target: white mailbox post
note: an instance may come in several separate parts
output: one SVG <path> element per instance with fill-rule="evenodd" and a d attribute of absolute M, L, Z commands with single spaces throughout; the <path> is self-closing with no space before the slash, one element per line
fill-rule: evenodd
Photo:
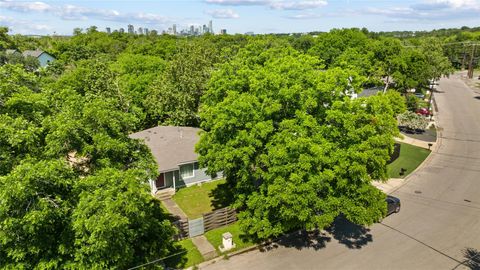
<path fill-rule="evenodd" d="M 233 242 L 233 237 L 231 233 L 229 232 L 225 232 L 227 233 L 222 234 L 222 244 L 219 248 L 221 252 L 224 252 L 229 250 L 233 248 L 235 248 L 235 244 Z"/>

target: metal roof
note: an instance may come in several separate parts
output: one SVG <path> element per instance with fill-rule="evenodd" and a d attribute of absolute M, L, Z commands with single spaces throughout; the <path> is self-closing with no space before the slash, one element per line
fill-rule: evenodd
<path fill-rule="evenodd" d="M 129 135 L 130 138 L 143 140 L 150 149 L 158 164 L 159 172 L 178 170 L 180 164 L 190 163 L 197 161 L 198 157 L 197 153 L 195 153 L 195 145 L 199 140 L 199 133 L 202 129 L 190 127 L 168 126 L 158 126 L 156 127 L 145 130 Z"/>

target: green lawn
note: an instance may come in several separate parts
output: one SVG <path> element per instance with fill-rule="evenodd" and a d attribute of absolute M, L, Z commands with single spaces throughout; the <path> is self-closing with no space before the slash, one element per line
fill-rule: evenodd
<path fill-rule="evenodd" d="M 187 249 L 186 259 L 187 259 L 186 263 L 181 265 L 177 265 L 177 267 L 179 267 L 186 268 L 191 266 L 196 265 L 204 261 L 204 260 L 201 254 L 196 247 L 192 242 L 191 239 L 186 239 L 178 242 L 186 251 Z"/>
<path fill-rule="evenodd" d="M 227 226 L 212 230 L 205 233 L 205 236 L 212 245 L 219 251 L 218 248 L 222 243 L 222 234 L 226 232 L 230 232 L 231 233 L 233 237 L 233 241 L 236 246 L 235 248 L 229 251 L 229 252 L 245 248 L 253 245 L 255 244 L 251 242 L 246 240 L 241 237 L 242 234 L 239 227 L 238 222 Z"/>
<path fill-rule="evenodd" d="M 387 166 L 388 172 L 390 178 L 404 178 L 418 167 L 427 157 L 431 151 L 426 149 L 414 146 L 407 144 L 401 143 L 400 154 L 399 158 Z M 400 174 L 400 169 L 402 168 L 406 169 L 405 173 L 402 177 Z"/>
<path fill-rule="evenodd" d="M 176 193 L 172 198 L 185 213 L 189 217 L 187 218 L 193 219 L 201 217 L 203 213 L 208 213 L 215 209 L 214 204 L 211 203 L 215 200 L 214 199 L 212 194 L 214 190 L 218 190 L 218 186 L 223 184 L 227 181 L 223 180 L 215 181 L 204 183 L 200 186 L 195 185 L 193 186 L 179 189 Z"/>

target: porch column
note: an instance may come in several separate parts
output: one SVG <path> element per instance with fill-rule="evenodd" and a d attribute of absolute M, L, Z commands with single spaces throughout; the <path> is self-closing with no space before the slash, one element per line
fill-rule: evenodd
<path fill-rule="evenodd" d="M 157 190 L 156 184 L 155 180 L 149 179 L 149 182 L 151 189 L 152 196 L 153 194 L 154 196 Z"/>
<path fill-rule="evenodd" d="M 175 184 L 176 180 L 175 171 L 172 172 L 173 176 L 173 187 L 175 191 L 176 189 L 176 182 Z"/>

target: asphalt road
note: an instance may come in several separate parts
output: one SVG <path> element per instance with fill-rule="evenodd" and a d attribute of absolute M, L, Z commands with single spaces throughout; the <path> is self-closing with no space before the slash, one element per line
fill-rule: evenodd
<path fill-rule="evenodd" d="M 398 189 L 392 194 L 402 199 L 402 211 L 385 218 L 381 224 L 376 224 L 365 230 L 352 225 L 338 226 L 337 230 L 320 237 L 318 242 L 307 244 L 298 237 L 290 242 L 281 243 L 266 251 L 254 251 L 232 257 L 228 260 L 221 260 L 204 268 L 209 270 L 224 269 L 404 269 L 480 269 L 479 265 L 474 266 L 473 261 L 480 262 L 480 94 L 470 89 L 458 78 L 451 75 L 450 79 L 442 79 L 435 95 L 438 107 L 437 122 L 440 139 L 438 146 L 421 168 L 408 178 L 408 182 Z M 477 255 L 474 260 L 467 259 Z"/>

